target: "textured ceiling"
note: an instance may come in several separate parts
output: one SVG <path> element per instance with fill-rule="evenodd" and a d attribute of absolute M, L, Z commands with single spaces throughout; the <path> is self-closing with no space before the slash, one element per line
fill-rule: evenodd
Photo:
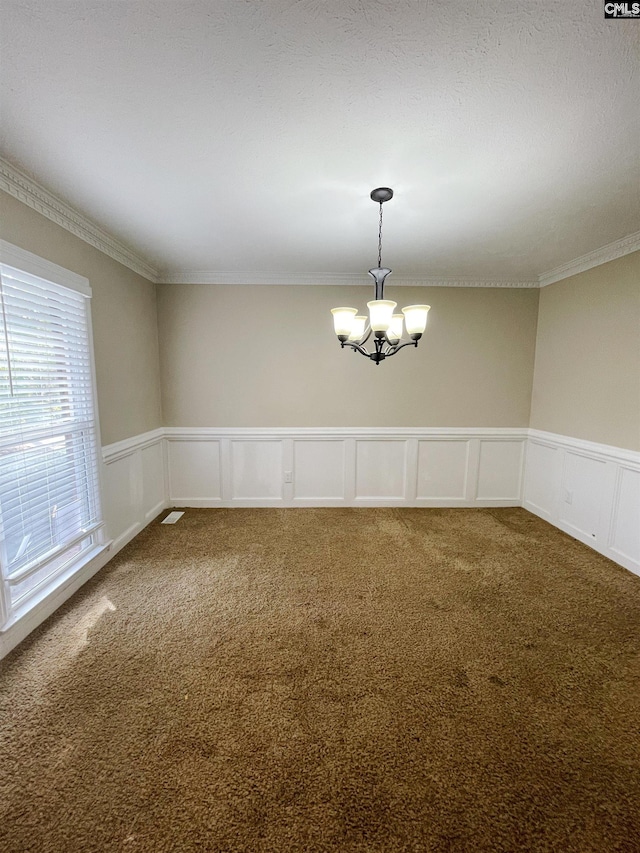
<path fill-rule="evenodd" d="M 640 229 L 638 65 L 638 21 L 604 21 L 601 0 L 445 0 L 240 0 L 112 2 L 79 0 L 1 0 L 2 155 L 164 270 L 356 273 L 376 264 L 377 209 L 367 196 L 374 186 L 391 185 L 397 194 L 385 208 L 384 261 L 397 275 L 528 279 Z"/>

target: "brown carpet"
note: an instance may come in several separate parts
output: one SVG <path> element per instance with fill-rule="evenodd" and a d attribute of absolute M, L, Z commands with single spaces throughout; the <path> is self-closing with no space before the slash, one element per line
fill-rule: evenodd
<path fill-rule="evenodd" d="M 522 509 L 462 510 L 401 509 L 189 510 L 176 526 L 152 524 L 96 577 L 1 664 L 0 848 L 4 853 L 98 851 L 211 851 L 215 853 L 461 851 L 557 851 L 561 853 L 640 851 L 640 580 Z"/>

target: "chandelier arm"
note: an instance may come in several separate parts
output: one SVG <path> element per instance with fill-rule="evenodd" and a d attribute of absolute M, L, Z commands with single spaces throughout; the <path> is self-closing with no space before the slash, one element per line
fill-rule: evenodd
<path fill-rule="evenodd" d="M 414 341 L 410 341 L 402 344 L 392 349 L 393 350 L 385 354 L 389 357 L 396 354 L 398 352 L 403 348 L 407 346 L 413 346 L 418 347 L 418 340 Z"/>
<path fill-rule="evenodd" d="M 400 338 L 395 344 L 388 341 L 388 347 L 387 354 L 393 354 L 395 351 L 403 346 L 407 346 L 407 342 L 402 342 Z M 409 344 L 413 342 L 408 342 Z"/>
<path fill-rule="evenodd" d="M 366 333 L 363 339 L 362 338 L 359 342 L 360 345 L 364 345 L 367 342 L 371 335 L 372 331 L 370 326 L 368 326 L 366 330 Z"/>
<path fill-rule="evenodd" d="M 357 351 L 366 357 L 370 359 L 370 353 L 362 346 L 353 342 L 349 341 L 345 341 L 340 344 L 343 349 L 346 346 L 350 347 Z"/>

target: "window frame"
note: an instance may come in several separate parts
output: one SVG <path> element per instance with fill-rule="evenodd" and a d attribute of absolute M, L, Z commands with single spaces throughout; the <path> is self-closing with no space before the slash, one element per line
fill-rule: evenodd
<path fill-rule="evenodd" d="M 0 566 L 0 632 L 6 631 L 53 594 L 73 577 L 85 566 L 108 548 L 104 515 L 104 494 L 101 452 L 102 446 L 100 431 L 91 306 L 92 289 L 87 278 L 12 244 L 0 239 L 0 263 L 53 284 L 79 293 L 84 297 L 82 301 L 85 309 L 87 334 L 86 342 L 89 359 L 92 404 L 91 408 L 95 443 L 95 471 L 97 511 L 97 523 L 91 533 L 85 535 L 93 537 L 93 545 L 76 559 L 72 559 L 55 571 L 20 602 L 12 605 L 9 579 L 5 575 L 4 570 Z M 3 540 L 0 536 L 0 552 L 4 550 Z M 0 557 L 5 563 L 4 554 L 0 553 Z"/>

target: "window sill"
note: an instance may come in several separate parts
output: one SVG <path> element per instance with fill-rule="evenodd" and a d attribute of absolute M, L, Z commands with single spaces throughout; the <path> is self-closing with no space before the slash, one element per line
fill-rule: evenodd
<path fill-rule="evenodd" d="M 110 556 L 109 552 L 111 541 L 94 547 L 62 572 L 47 586 L 33 595 L 19 607 L 13 611 L 11 616 L 0 629 L 0 634 L 6 633 L 10 629 L 16 629 L 25 622 L 35 621 L 38 623 L 46 618 L 65 600 L 104 565 Z M 42 611 L 50 610 L 42 616 Z"/>

